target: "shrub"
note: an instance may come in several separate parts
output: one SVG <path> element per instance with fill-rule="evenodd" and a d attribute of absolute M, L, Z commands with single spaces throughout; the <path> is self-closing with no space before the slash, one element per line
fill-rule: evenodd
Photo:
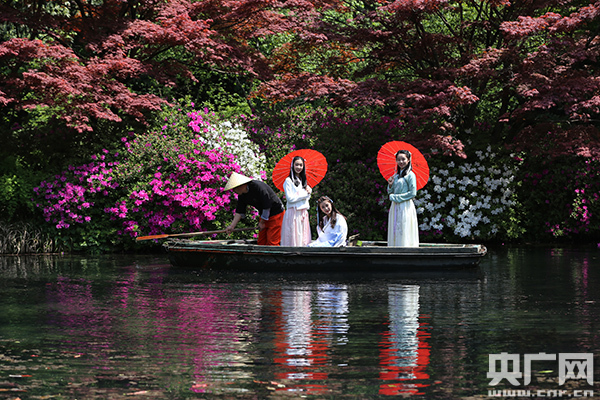
<path fill-rule="evenodd" d="M 8 156 L 0 161 L 0 215 L 5 222 L 15 222 L 31 214 L 35 207 L 31 201 L 31 194 L 33 189 L 39 182 L 41 174 L 34 171 L 26 165 L 24 165 L 20 159 L 14 156 Z"/>
<path fill-rule="evenodd" d="M 418 192 L 415 202 L 417 209 L 422 241 L 436 240 L 465 242 L 464 241 L 482 240 L 487 241 L 497 239 L 516 238 L 522 233 L 514 214 L 516 199 L 515 191 L 516 185 L 515 176 L 518 165 L 513 158 L 507 157 L 502 158 L 489 147 L 484 151 L 476 150 L 473 158 L 451 160 L 440 158 L 432 161 L 430 167 L 430 179 L 427 185 Z"/>
<path fill-rule="evenodd" d="M 105 155 L 101 155 L 97 161 L 77 167 L 71 166 L 65 171 L 55 176 L 53 180 L 42 181 L 39 186 L 34 189 L 38 207 L 42 209 L 45 220 L 52 223 L 59 231 L 58 235 L 68 242 L 77 250 L 100 247 L 114 234 L 114 228 L 108 223 L 102 212 L 103 206 L 109 202 L 109 195 L 119 184 L 113 180 L 113 168 L 118 162 L 105 162 Z M 69 230 L 68 234 L 61 230 Z"/>
<path fill-rule="evenodd" d="M 241 172 L 239 165 L 235 161 L 235 156 L 223 153 L 220 149 L 205 150 L 201 147 L 197 148 L 197 139 L 172 136 L 162 133 L 152 133 L 136 138 L 128 145 L 126 159 L 115 168 L 115 180 L 121 183 L 120 194 L 112 206 L 104 209 L 115 220 L 121 221 L 122 229 L 116 233 L 121 234 L 126 233 L 133 237 L 145 232 L 152 234 L 198 230 L 210 224 L 212 229 L 217 222 L 217 213 L 228 207 L 232 194 L 221 190 L 232 171 Z"/>
<path fill-rule="evenodd" d="M 232 193 L 221 190 L 233 170 L 252 176 L 264 176 L 263 166 L 264 160 L 258 153 L 257 148 L 238 127 L 221 121 L 207 111 L 184 110 L 178 107 L 164 110 L 161 127 L 146 133 L 122 138 L 122 153 L 105 150 L 86 165 L 71 167 L 51 180 L 42 182 L 36 190 L 45 218 L 59 229 L 67 230 L 76 250 L 94 248 L 106 250 L 121 241 L 118 236 L 127 235 L 133 237 L 143 234 L 176 233 L 220 228 L 230 218 L 229 209 Z"/>
<path fill-rule="evenodd" d="M 600 215 L 600 160 L 589 158 L 563 156 L 551 160 L 547 158 L 533 157 L 528 159 L 524 162 L 520 177 L 522 183 L 519 192 L 523 208 L 523 226 L 526 232 L 525 237 L 531 240 L 548 240 L 553 239 L 572 240 L 576 238 L 597 238 L 600 231 L 600 225 L 597 220 Z"/>
<path fill-rule="evenodd" d="M 271 172 L 278 161 L 287 154 L 296 149 L 313 148 L 315 128 L 319 121 L 317 116 L 321 114 L 321 110 L 308 107 L 292 107 L 273 113 L 263 113 L 259 116 L 255 115 L 247 116 L 241 114 L 237 120 L 238 124 L 243 125 L 251 140 L 258 145 L 258 149 L 265 157 L 267 171 Z M 266 180 L 271 180 L 271 175 L 267 174 Z"/>

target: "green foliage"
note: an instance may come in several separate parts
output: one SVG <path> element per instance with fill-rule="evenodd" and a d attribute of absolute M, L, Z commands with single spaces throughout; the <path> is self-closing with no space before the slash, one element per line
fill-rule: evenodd
<path fill-rule="evenodd" d="M 26 217 L 32 213 L 34 209 L 34 205 L 31 199 L 33 194 L 33 189 L 39 182 L 41 174 L 24 165 L 14 156 L 8 156 L 0 162 L 0 214 L 5 222 L 15 222 Z"/>
<path fill-rule="evenodd" d="M 242 75 L 230 75 L 217 72 L 207 69 L 197 69 L 194 73 L 197 79 L 196 81 L 182 81 L 174 91 L 176 96 L 188 99 L 185 103 L 188 104 L 193 100 L 197 107 L 205 107 L 212 110 L 219 110 L 219 114 L 225 118 L 232 118 L 241 114 L 250 114 L 251 112 L 247 97 L 250 91 L 250 85 L 249 80 Z"/>
<path fill-rule="evenodd" d="M 600 160 L 577 157 L 562 157 L 551 161 L 544 157 L 525 159 L 520 172 L 521 185 L 518 192 L 522 207 L 520 208 L 523 227 L 525 231 L 525 238 L 532 241 L 589 239 L 598 237 L 600 232 L 600 225 L 598 221 L 600 214 Z"/>
<path fill-rule="evenodd" d="M 91 155 L 99 152 L 103 149 L 111 149 L 119 146 L 119 139 L 132 130 L 140 131 L 141 125 L 125 121 L 119 122 L 98 120 L 92 123 L 94 131 L 85 133 L 77 132 L 66 127 L 64 123 L 54 118 L 50 109 L 42 107 L 31 110 L 18 112 L 7 108 L 2 116 L 0 128 L 6 132 L 5 142 L 0 150 L 0 159 L 14 156 L 23 164 L 33 171 L 42 172 L 53 174 L 65 168 L 69 165 L 75 165 L 87 161 Z"/>
<path fill-rule="evenodd" d="M 290 107 L 275 111 L 268 111 L 252 116 L 241 115 L 237 121 L 244 126 L 251 140 L 259 145 L 260 152 L 266 156 L 267 170 L 272 171 L 278 161 L 284 156 L 295 149 L 312 148 L 314 141 L 314 132 L 319 121 L 317 117 L 322 113 L 322 109 L 304 106 L 302 107 Z M 271 176 L 267 173 L 267 181 L 271 180 Z"/>
<path fill-rule="evenodd" d="M 8 220 L 12 220 L 21 204 L 21 200 L 23 197 L 23 186 L 16 175 L 0 175 L 0 213 L 5 216 Z"/>
<path fill-rule="evenodd" d="M 347 219 L 349 231 L 349 235 L 360 234 L 360 238 L 364 240 L 383 240 L 386 232 L 385 228 L 387 220 L 387 207 L 377 202 L 384 190 L 385 182 L 374 165 L 365 163 L 343 163 L 336 160 L 330 167 L 327 177 L 315 189 L 312 197 L 314 202 L 321 196 L 325 195 L 333 199 L 336 207 Z M 314 219 L 314 226 L 318 222 Z"/>

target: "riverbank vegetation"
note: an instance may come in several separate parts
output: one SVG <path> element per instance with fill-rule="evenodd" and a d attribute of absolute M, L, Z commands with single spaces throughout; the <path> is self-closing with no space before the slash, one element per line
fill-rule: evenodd
<path fill-rule="evenodd" d="M 598 40 L 595 33 L 600 22 L 600 5 L 574 2 L 548 3 L 402 1 L 346 2 L 313 0 L 299 3 L 185 1 L 104 1 L 94 2 L 3 2 L 0 6 L 0 126 L 4 139 L 0 154 L 0 224 L 7 239 L 1 253 L 65 251 L 137 251 L 156 244 L 135 242 L 135 236 L 220 229 L 231 220 L 232 197 L 221 190 L 230 172 L 237 171 L 269 181 L 274 163 L 294 148 L 313 148 L 326 155 L 330 169 L 312 197 L 327 193 L 348 218 L 350 230 L 364 239 L 385 239 L 388 201 L 376 163 L 377 150 L 388 140 L 405 140 L 425 153 L 431 168 L 430 182 L 416 197 L 422 241 L 475 242 L 584 242 L 596 244 L 600 228 L 600 165 Z"/>

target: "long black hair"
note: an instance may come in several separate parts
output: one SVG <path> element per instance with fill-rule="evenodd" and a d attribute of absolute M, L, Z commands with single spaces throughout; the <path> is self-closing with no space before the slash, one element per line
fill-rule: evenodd
<path fill-rule="evenodd" d="M 331 203 L 331 215 L 330 220 L 332 228 L 335 227 L 337 220 L 337 215 L 343 216 L 336 208 L 333 201 L 330 197 L 325 196 L 321 196 L 317 201 L 317 216 L 319 227 L 324 231 L 324 217 L 326 216 L 321 216 L 320 206 L 323 202 L 327 201 Z"/>
<path fill-rule="evenodd" d="M 397 173 L 399 177 L 403 177 L 407 175 L 411 170 L 412 172 L 412 155 L 410 151 L 406 150 L 400 150 L 395 154 L 396 161 L 399 154 L 403 154 L 407 156 L 408 160 L 408 162 L 407 166 L 400 171 L 399 169 L 398 171 L 398 167 L 396 164 L 396 173 Z"/>
<path fill-rule="evenodd" d="M 305 160 L 301 157 L 299 156 L 295 156 L 292 161 L 290 169 L 290 173 L 289 177 L 291 178 L 295 185 L 296 186 L 302 185 L 302 187 L 306 189 L 307 184 L 306 171 L 306 164 Z M 294 165 L 297 160 L 302 160 L 303 166 L 303 168 L 301 172 L 300 172 L 297 177 L 294 170 Z"/>

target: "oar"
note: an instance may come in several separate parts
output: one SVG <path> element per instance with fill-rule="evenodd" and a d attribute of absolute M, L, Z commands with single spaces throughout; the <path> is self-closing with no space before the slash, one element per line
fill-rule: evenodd
<path fill-rule="evenodd" d="M 213 230 L 215 231 L 192 232 L 193 233 L 170 234 L 164 234 L 145 236 L 137 237 L 136 240 L 137 241 L 166 238 L 173 237 L 185 236 L 208 235 L 222 233 L 226 232 L 226 230 Z M 250 227 L 248 228 L 242 228 L 234 229 L 233 232 L 247 231 L 256 230 L 256 227 Z"/>

